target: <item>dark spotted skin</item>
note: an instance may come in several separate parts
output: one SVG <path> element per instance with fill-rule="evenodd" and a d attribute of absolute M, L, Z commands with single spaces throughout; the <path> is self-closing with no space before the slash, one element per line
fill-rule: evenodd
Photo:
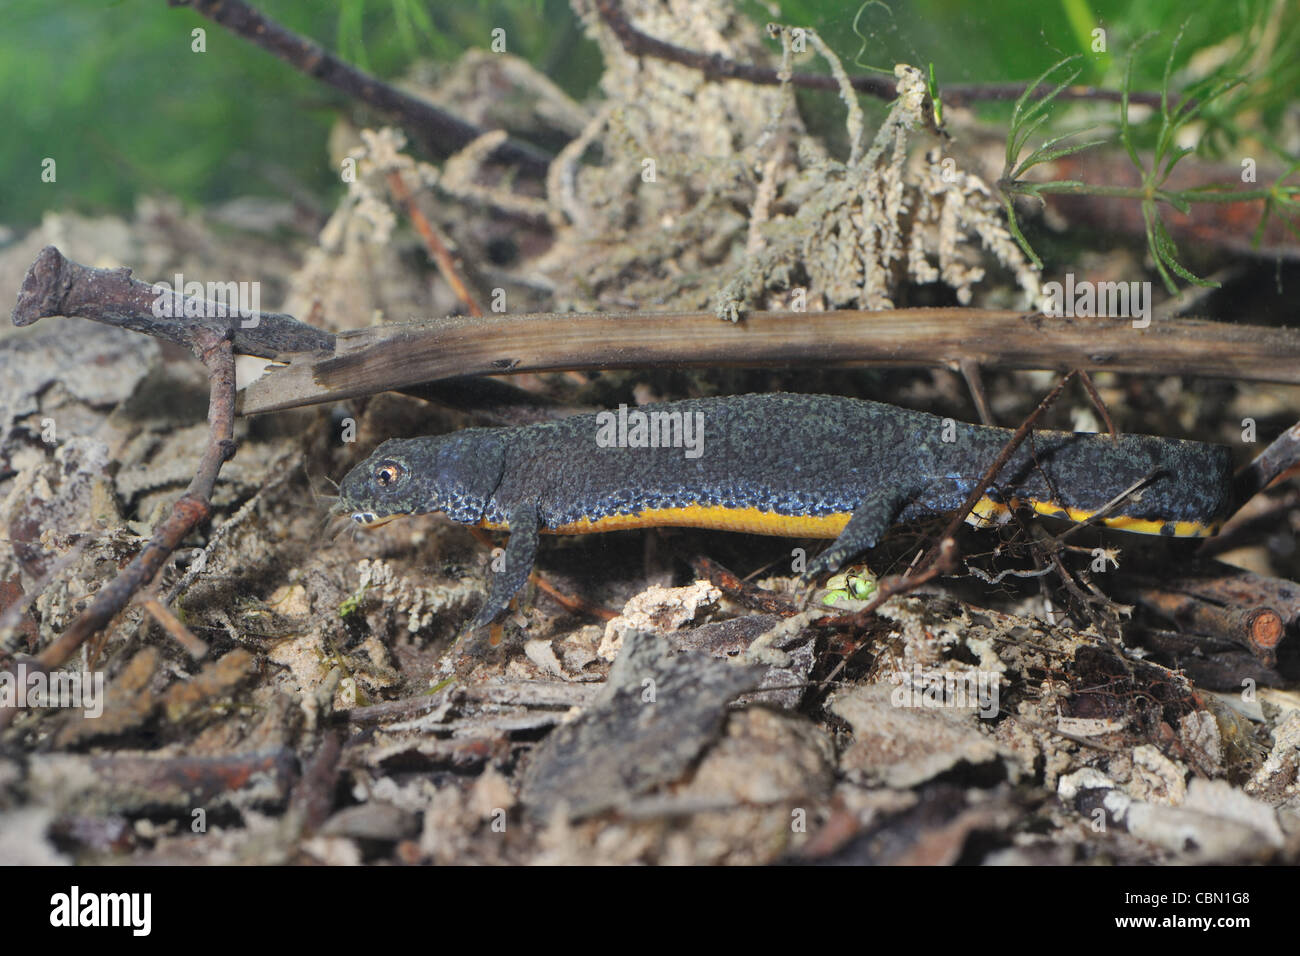
<path fill-rule="evenodd" d="M 689 459 L 682 448 L 598 447 L 595 414 L 512 428 L 462 430 L 451 435 L 385 442 L 343 479 L 339 507 L 365 523 L 395 515 L 442 511 L 458 522 L 511 529 L 505 572 L 495 576 L 490 596 L 474 625 L 490 622 L 528 578 L 539 533 L 582 521 L 690 507 L 755 508 L 774 516 L 811 517 L 851 513 L 849 524 L 809 569 L 809 576 L 836 569 L 873 546 L 892 524 L 957 509 L 1012 435 L 1010 430 L 963 423 L 879 403 L 838 397 L 778 393 L 692 400 L 636 409 L 703 414 L 703 454 Z M 1030 500 L 1092 514 L 1132 485 L 1149 478 L 1146 488 L 1107 515 L 1164 523 L 1172 533 L 1181 523 L 1212 527 L 1230 512 L 1231 454 L 1226 447 L 1142 435 L 1107 436 L 1037 430 L 1017 451 L 985 496 L 993 501 Z M 381 465 L 386 484 L 375 481 Z"/>

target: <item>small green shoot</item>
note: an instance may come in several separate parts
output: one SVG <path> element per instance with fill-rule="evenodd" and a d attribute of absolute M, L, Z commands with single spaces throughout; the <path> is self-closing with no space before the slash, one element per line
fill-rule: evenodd
<path fill-rule="evenodd" d="M 876 593 L 878 586 L 876 577 L 868 571 L 862 575 L 842 573 L 832 576 L 827 583 L 828 590 L 822 600 L 823 604 L 832 605 L 848 599 L 860 601 L 867 601 Z"/>

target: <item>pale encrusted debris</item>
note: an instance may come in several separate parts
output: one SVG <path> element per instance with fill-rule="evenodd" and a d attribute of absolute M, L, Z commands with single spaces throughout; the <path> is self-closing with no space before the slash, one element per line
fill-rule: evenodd
<path fill-rule="evenodd" d="M 639 631 L 662 632 L 675 630 L 696 619 L 702 610 L 716 604 L 721 597 L 721 590 L 704 580 L 698 580 L 690 585 L 679 588 L 666 588 L 656 585 L 650 587 L 629 599 L 620 615 L 607 622 L 598 654 L 607 660 L 612 660 L 620 653 L 625 636 Z"/>
<path fill-rule="evenodd" d="M 1179 806 L 1147 802 L 1133 798 L 1119 789 L 1112 789 L 1102 800 L 1107 812 L 1134 836 L 1152 843 L 1190 862 L 1219 863 L 1258 861 L 1283 845 L 1284 837 L 1273 809 L 1241 792 L 1225 782 L 1194 778 L 1188 788 L 1185 801 Z"/>
<path fill-rule="evenodd" d="M 522 215 L 543 219 L 549 214 L 550 208 L 545 200 L 529 197 L 505 190 L 482 185 L 477 182 L 477 176 L 491 154 L 508 139 L 508 134 L 504 129 L 490 131 L 476 138 L 463 149 L 446 160 L 437 181 L 444 191 L 458 198 Z"/>
<path fill-rule="evenodd" d="M 413 634 L 428 626 L 437 614 L 447 610 L 460 608 L 480 597 L 482 591 L 472 582 L 460 582 L 446 586 L 425 586 L 412 583 L 408 578 L 398 575 L 385 560 L 366 558 L 357 563 L 359 591 L 375 588 L 380 598 L 399 613 L 407 615 L 407 630 Z"/>
<path fill-rule="evenodd" d="M 1245 785 L 1245 792 L 1253 794 L 1266 794 L 1279 801 L 1295 798 L 1300 792 L 1300 711 L 1292 710 L 1273 731 L 1274 745 L 1269 755 L 1252 779 Z"/>
<path fill-rule="evenodd" d="M 1191 758 L 1195 760 L 1203 772 L 1217 774 L 1223 772 L 1223 743 L 1218 722 L 1209 711 L 1194 711 L 1181 717 L 1178 728 L 1180 741 Z"/>
<path fill-rule="evenodd" d="M 823 617 L 851 612 L 857 609 L 855 605 L 866 602 L 843 601 L 833 609 L 825 606 L 814 605 L 799 613 L 783 619 L 755 639 L 741 656 L 735 659 L 737 663 L 750 664 L 763 664 L 779 668 L 788 668 L 793 660 L 789 653 L 781 649 L 781 645 L 800 636 L 812 622 Z"/>
<path fill-rule="evenodd" d="M 1006 227 L 1002 210 L 986 184 L 975 174 L 958 169 L 954 158 L 930 149 L 917 179 L 908 171 L 909 133 L 926 122 L 927 88 L 920 70 L 901 64 L 896 68 L 899 95 L 865 155 L 860 150 L 861 119 L 855 96 L 835 56 L 810 32 L 815 47 L 828 59 L 850 107 L 848 124 L 852 151 L 847 164 L 828 160 L 803 169 L 785 192 L 785 216 L 770 216 L 773 168 L 766 167 L 754 206 L 766 228 L 761 238 L 752 225 L 745 262 L 718 295 L 716 310 L 721 317 L 734 320 L 751 303 L 762 302 L 766 291 L 789 287 L 792 274 L 801 270 L 808 278 L 808 293 L 824 308 L 890 309 L 904 260 L 908 277 L 921 284 L 941 280 L 956 291 L 959 302 L 970 303 L 972 286 L 986 275 L 977 258 L 961 249 L 969 237 L 977 238 L 992 257 L 1014 274 L 1031 304 L 1039 289 L 1039 276 Z"/>
<path fill-rule="evenodd" d="M 993 736 L 980 731 L 979 721 L 966 710 L 931 709 L 895 705 L 895 691 L 885 684 L 856 686 L 834 696 L 829 704 L 832 712 L 848 721 L 853 728 L 854 744 L 841 757 L 841 769 L 868 782 L 878 782 L 890 787 L 905 788 L 921 783 L 962 763 L 979 764 L 1002 759 L 1011 767 L 1017 763 L 1016 755 L 1001 746 Z"/>
<path fill-rule="evenodd" d="M 1184 802 L 1187 791 L 1185 780 L 1186 768 L 1167 757 L 1151 744 L 1144 744 L 1133 749 L 1132 777 L 1126 789 L 1130 795 L 1139 800 L 1176 806 Z"/>

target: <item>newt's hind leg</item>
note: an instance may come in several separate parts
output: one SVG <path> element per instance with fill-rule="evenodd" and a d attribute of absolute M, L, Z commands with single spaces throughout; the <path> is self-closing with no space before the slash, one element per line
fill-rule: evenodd
<path fill-rule="evenodd" d="M 866 497 L 854 511 L 850 520 L 844 529 L 828 548 L 811 561 L 804 575 L 804 581 L 811 581 L 825 573 L 837 571 L 848 561 L 875 546 L 894 522 L 908 500 L 908 496 L 901 494 L 896 490 L 880 490 Z"/>
<path fill-rule="evenodd" d="M 499 570 L 493 569 L 487 598 L 469 625 L 470 632 L 491 623 L 507 606 L 509 602 L 525 585 L 532 571 L 538 546 L 539 532 L 539 519 L 537 505 L 530 503 L 519 507 L 509 516 L 509 539 L 505 552 L 503 565 Z"/>

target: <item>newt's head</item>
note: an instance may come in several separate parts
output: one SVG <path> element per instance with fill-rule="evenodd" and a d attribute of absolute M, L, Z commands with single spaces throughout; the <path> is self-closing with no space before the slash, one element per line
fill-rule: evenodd
<path fill-rule="evenodd" d="M 504 445 L 491 429 L 467 429 L 447 436 L 388 440 L 344 477 L 335 511 L 349 513 L 356 523 L 370 529 L 400 516 L 444 511 L 453 521 L 468 524 L 479 523 L 504 470 Z"/>

